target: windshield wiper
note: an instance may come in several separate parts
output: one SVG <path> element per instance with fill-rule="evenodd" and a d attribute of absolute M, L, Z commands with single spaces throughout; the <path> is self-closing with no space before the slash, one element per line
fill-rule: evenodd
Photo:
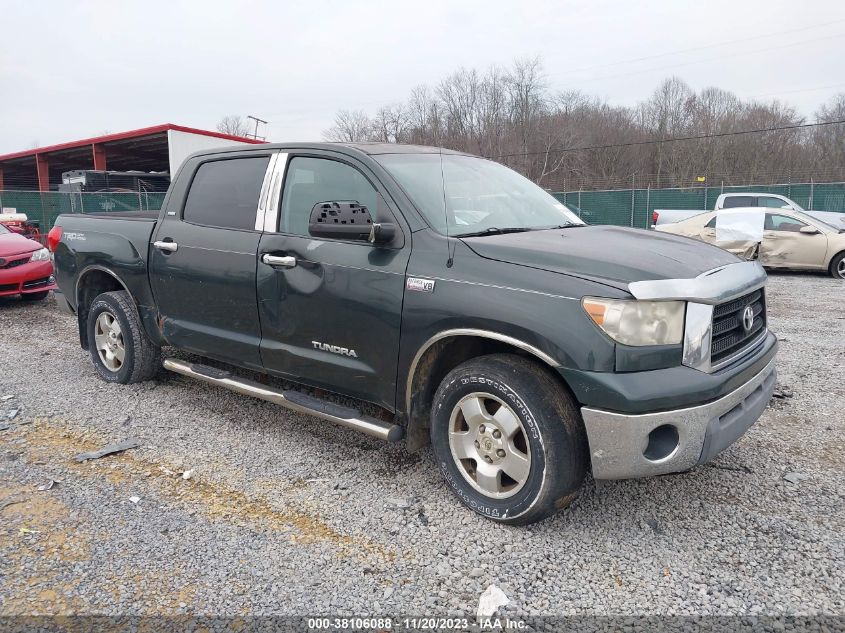
<path fill-rule="evenodd" d="M 455 236 L 460 238 L 465 237 L 472 237 L 490 235 L 494 235 L 510 233 L 524 232 L 532 230 L 531 228 L 523 227 L 507 227 L 503 228 L 495 227 L 489 227 L 480 231 L 458 234 Z"/>

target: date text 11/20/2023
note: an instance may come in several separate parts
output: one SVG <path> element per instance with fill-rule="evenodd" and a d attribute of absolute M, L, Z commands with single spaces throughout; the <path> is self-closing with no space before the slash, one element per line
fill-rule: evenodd
<path fill-rule="evenodd" d="M 517 619 L 494 617 L 483 617 L 476 620 L 466 617 L 448 618 L 426 617 L 370 617 L 337 618 L 323 617 L 321 618 L 308 618 L 306 623 L 309 630 L 320 631 L 359 630 L 388 631 L 416 631 L 420 630 L 443 631 L 463 631 L 468 630 L 472 627 L 484 631 L 511 631 L 522 630 L 526 627 L 526 623 Z"/>

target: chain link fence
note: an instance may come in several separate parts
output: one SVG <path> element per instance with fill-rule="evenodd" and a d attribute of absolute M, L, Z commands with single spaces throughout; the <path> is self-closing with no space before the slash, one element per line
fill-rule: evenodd
<path fill-rule="evenodd" d="M 607 224 L 650 228 L 652 212 L 656 209 L 670 209 L 707 210 L 713 209 L 719 194 L 733 192 L 755 192 L 780 194 L 788 197 L 807 209 L 845 213 L 845 182 L 831 183 L 800 183 L 754 186 L 662 188 L 564 191 L 552 193 L 560 201 L 579 208 L 582 219 L 592 224 Z M 29 220 L 38 224 L 42 232 L 47 232 L 53 225 L 57 216 L 63 213 L 102 213 L 128 211 L 153 211 L 161 208 L 165 193 L 124 192 L 102 193 L 75 193 L 24 191 L 0 191 L 0 206 L 4 211 L 26 214 Z"/>
<path fill-rule="evenodd" d="M 78 193 L 0 190 L 0 208 L 7 213 L 21 213 L 26 215 L 29 221 L 38 224 L 42 232 L 47 232 L 53 225 L 57 216 L 63 213 L 102 213 L 128 211 L 147 211 L 160 209 L 165 195 L 163 192 L 118 192 Z"/>
<path fill-rule="evenodd" d="M 583 219 L 591 224 L 606 224 L 650 228 L 652 212 L 657 209 L 713 210 L 718 197 L 723 193 L 772 193 L 786 196 L 808 210 L 839 212 L 845 213 L 845 182 L 830 183 L 799 183 L 753 186 L 706 186 L 681 188 L 592 190 L 557 192 L 552 193 L 558 200 L 578 208 Z"/>

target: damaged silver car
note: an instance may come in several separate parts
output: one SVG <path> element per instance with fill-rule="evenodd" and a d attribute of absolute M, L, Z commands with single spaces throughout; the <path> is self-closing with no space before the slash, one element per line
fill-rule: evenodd
<path fill-rule="evenodd" d="M 717 241 L 717 219 L 719 211 L 706 212 L 676 223 L 657 226 L 656 230 L 697 239 L 712 244 L 749 259 L 756 253 L 759 260 L 765 267 L 786 269 L 827 271 L 835 278 L 845 279 L 845 231 L 801 212 L 784 209 L 773 209 L 765 213 L 762 241 L 757 249 L 757 243 L 745 241 Z"/>

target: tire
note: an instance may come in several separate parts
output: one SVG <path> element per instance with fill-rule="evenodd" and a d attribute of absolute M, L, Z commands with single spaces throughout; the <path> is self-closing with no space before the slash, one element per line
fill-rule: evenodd
<path fill-rule="evenodd" d="M 123 384 L 135 383 L 151 379 L 155 376 L 160 366 L 161 350 L 149 338 L 143 328 L 136 308 L 129 294 L 124 291 L 114 291 L 101 294 L 94 299 L 89 311 L 87 329 L 89 349 L 93 363 L 99 375 L 104 381 Z"/>
<path fill-rule="evenodd" d="M 22 300 L 27 301 L 38 301 L 46 299 L 49 294 L 49 291 L 42 291 L 38 292 L 21 294 Z"/>
<path fill-rule="evenodd" d="M 839 279 L 845 279 L 845 251 L 844 251 L 833 257 L 830 266 L 829 271 L 832 277 Z"/>
<path fill-rule="evenodd" d="M 515 525 L 525 525 L 539 521 L 568 506 L 576 497 L 585 475 L 588 456 L 586 437 L 580 413 L 573 400 L 562 386 L 547 370 L 536 363 L 516 355 L 496 354 L 476 358 L 461 364 L 447 375 L 435 393 L 431 417 L 431 442 L 440 468 L 450 488 L 467 507 L 497 522 Z"/>

